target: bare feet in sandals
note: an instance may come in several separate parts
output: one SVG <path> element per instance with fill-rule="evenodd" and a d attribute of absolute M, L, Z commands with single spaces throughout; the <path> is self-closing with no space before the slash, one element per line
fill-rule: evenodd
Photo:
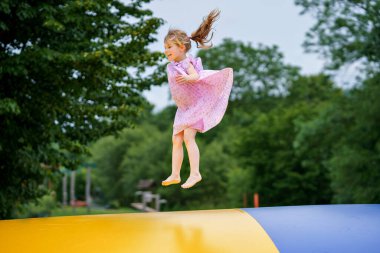
<path fill-rule="evenodd" d="M 200 174 L 195 174 L 197 175 L 190 175 L 189 177 L 185 183 L 180 186 L 185 189 L 193 187 L 194 185 L 202 180 L 202 178 Z"/>
<path fill-rule="evenodd" d="M 174 184 L 179 184 L 181 181 L 180 176 L 170 175 L 166 180 L 162 181 L 162 186 L 168 186 Z"/>

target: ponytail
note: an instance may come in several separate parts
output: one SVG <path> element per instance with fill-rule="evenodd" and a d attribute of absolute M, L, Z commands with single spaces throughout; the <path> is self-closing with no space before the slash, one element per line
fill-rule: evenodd
<path fill-rule="evenodd" d="M 208 38 L 208 36 L 210 32 L 213 28 L 212 26 L 214 22 L 218 19 L 220 14 L 220 10 L 216 9 L 213 9 L 209 14 L 203 21 L 196 31 L 193 32 L 189 38 L 197 43 L 197 48 L 211 48 L 212 46 L 212 42 L 211 45 L 206 45 L 204 44 L 210 42 L 213 36 L 212 32 L 210 38 Z"/>

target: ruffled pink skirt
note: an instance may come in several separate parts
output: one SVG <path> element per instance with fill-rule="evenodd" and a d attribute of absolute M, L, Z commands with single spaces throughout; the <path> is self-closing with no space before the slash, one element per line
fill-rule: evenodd
<path fill-rule="evenodd" d="M 175 135 L 187 128 L 191 128 L 203 133 L 217 125 L 222 119 L 225 113 L 228 103 L 233 81 L 233 72 L 232 68 L 226 68 L 219 71 L 209 70 L 202 70 L 199 72 L 200 78 L 195 83 L 187 84 L 177 84 L 175 81 L 175 75 L 169 76 L 169 83 L 170 89 L 173 99 L 178 107 L 173 126 L 173 135 Z"/>

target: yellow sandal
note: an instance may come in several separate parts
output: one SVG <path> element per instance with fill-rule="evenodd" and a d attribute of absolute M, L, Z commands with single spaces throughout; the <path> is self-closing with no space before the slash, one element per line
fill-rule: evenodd
<path fill-rule="evenodd" d="M 168 186 L 174 184 L 179 184 L 181 181 L 181 179 L 176 179 L 168 180 L 170 177 L 166 180 L 162 181 L 162 186 Z"/>

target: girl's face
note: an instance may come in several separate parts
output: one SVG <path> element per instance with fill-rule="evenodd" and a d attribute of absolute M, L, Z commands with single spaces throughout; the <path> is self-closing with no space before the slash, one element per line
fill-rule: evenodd
<path fill-rule="evenodd" d="M 174 43 L 170 41 L 167 41 L 164 46 L 165 46 L 165 54 L 169 61 L 174 61 L 178 62 L 182 60 L 186 57 L 186 53 L 185 49 L 186 49 L 184 45 L 179 46 Z"/>

